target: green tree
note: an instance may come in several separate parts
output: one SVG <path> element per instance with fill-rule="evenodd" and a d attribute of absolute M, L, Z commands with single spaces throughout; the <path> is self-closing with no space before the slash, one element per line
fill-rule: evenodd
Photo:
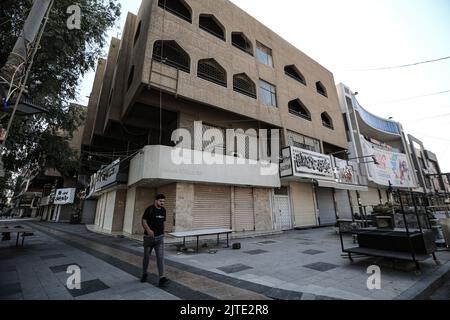
<path fill-rule="evenodd" d="M 27 93 L 37 105 L 47 108 L 48 112 L 27 118 L 15 118 L 6 146 L 7 152 L 3 159 L 5 171 L 17 172 L 22 168 L 32 169 L 50 167 L 56 168 L 62 175 L 73 176 L 73 172 L 79 170 L 79 161 L 76 153 L 71 150 L 68 143 L 73 133 L 85 119 L 85 112 L 71 106 L 70 102 L 77 98 L 80 80 L 85 73 L 93 69 L 97 60 L 105 54 L 104 49 L 107 39 L 107 31 L 113 26 L 120 15 L 121 7 L 117 0 L 56 0 L 53 7 L 27 83 Z M 1 0 L 0 6 L 0 68 L 4 65 L 20 33 L 33 1 L 29 0 Z M 70 30 L 67 26 L 68 13 L 66 8 L 77 3 L 81 9 L 81 29 Z M 5 127 L 9 117 L 2 117 L 1 123 Z"/>

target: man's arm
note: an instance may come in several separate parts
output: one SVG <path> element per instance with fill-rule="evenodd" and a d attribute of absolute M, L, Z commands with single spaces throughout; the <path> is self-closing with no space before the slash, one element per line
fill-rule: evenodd
<path fill-rule="evenodd" d="M 154 233 L 149 227 L 146 220 L 144 219 L 142 219 L 142 225 L 147 232 L 148 236 L 153 237 L 154 237 Z"/>

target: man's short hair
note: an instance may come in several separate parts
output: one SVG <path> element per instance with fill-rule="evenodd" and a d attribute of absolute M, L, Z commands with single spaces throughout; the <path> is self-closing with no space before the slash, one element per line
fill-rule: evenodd
<path fill-rule="evenodd" d="M 165 195 L 161 194 L 158 194 L 155 199 L 157 200 L 166 199 Z"/>

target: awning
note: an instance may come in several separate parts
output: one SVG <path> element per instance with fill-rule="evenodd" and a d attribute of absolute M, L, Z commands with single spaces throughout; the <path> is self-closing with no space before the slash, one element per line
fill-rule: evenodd
<path fill-rule="evenodd" d="M 330 188 L 345 190 L 364 191 L 368 191 L 368 187 L 366 186 L 339 183 L 331 181 L 320 180 L 316 180 L 318 184 L 319 187 L 323 187 Z"/>

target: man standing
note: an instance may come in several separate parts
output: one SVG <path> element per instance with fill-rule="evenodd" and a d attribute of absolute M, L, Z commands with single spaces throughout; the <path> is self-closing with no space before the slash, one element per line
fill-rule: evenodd
<path fill-rule="evenodd" d="M 145 210 L 142 220 L 142 224 L 145 230 L 144 243 L 144 249 L 143 270 L 141 282 L 147 282 L 147 274 L 150 256 L 153 249 L 155 249 L 159 276 L 159 287 L 163 286 L 169 281 L 164 275 L 164 223 L 166 220 L 166 211 L 164 207 L 165 203 L 165 196 L 161 194 L 156 196 L 155 203 Z"/>

